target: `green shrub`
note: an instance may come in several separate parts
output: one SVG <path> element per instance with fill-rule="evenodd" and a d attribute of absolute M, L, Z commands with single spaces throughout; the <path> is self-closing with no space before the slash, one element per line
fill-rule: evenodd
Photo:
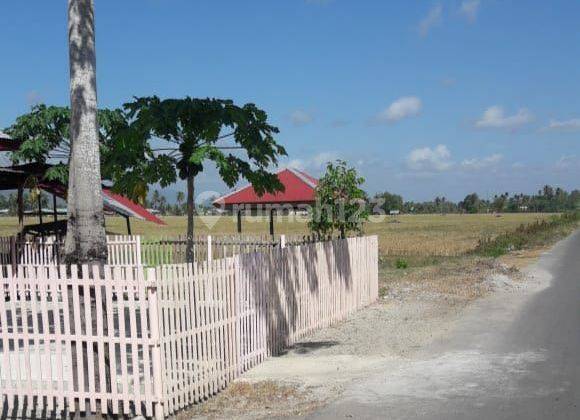
<path fill-rule="evenodd" d="M 404 269 L 408 268 L 408 262 L 404 259 L 400 258 L 398 259 L 397 259 L 395 263 L 395 267 L 398 269 Z"/>
<path fill-rule="evenodd" d="M 492 257 L 498 257 L 514 250 L 520 250 L 530 245 L 547 243 L 550 239 L 560 237 L 565 235 L 569 230 L 577 227 L 580 220 L 580 212 L 572 212 L 553 217 L 548 221 L 545 220 L 525 225 L 520 225 L 515 231 L 503 233 L 494 238 L 487 237 L 479 241 L 478 245 L 474 251 L 477 254 Z"/>

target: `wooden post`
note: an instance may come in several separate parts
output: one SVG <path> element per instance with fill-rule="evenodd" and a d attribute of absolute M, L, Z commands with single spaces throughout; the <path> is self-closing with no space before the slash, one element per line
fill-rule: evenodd
<path fill-rule="evenodd" d="M 275 209 L 272 208 L 270 211 L 270 234 L 273 238 L 274 236 L 274 219 Z"/>
<path fill-rule="evenodd" d="M 163 378 L 161 347 L 159 325 L 159 317 L 157 291 L 156 272 L 154 268 L 147 268 L 147 278 L 148 286 L 147 288 L 150 313 L 150 327 L 152 346 L 152 356 L 153 378 L 154 394 L 157 400 L 154 405 L 154 414 L 156 420 L 164 419 L 163 400 Z"/>
<path fill-rule="evenodd" d="M 237 213 L 237 230 L 238 234 L 241 234 L 242 232 L 242 223 L 241 208 Z"/>
<path fill-rule="evenodd" d="M 135 236 L 135 262 L 138 266 L 142 265 L 141 248 L 141 236 Z"/>
<path fill-rule="evenodd" d="M 22 187 L 21 185 L 18 189 L 17 198 L 17 204 L 18 210 L 17 208 L 19 224 L 19 228 L 21 231 L 24 225 L 24 209 L 23 196 L 24 192 Z"/>
<path fill-rule="evenodd" d="M 52 193 L 53 199 L 53 218 L 54 222 L 57 222 L 58 220 L 57 203 L 56 194 Z"/>
<path fill-rule="evenodd" d="M 38 198 L 37 203 L 38 201 L 38 212 L 39 222 L 41 226 L 43 224 L 42 209 L 41 195 L 41 191 L 39 191 Z"/>
<path fill-rule="evenodd" d="M 212 255 L 212 239 L 211 235 L 208 235 L 207 238 L 207 260 L 209 265 L 212 261 L 213 260 Z"/>
<path fill-rule="evenodd" d="M 129 216 L 125 216 L 126 219 L 127 233 L 130 237 L 132 235 L 131 231 L 131 227 L 130 220 Z"/>
<path fill-rule="evenodd" d="M 11 263 L 13 270 L 13 272 L 16 272 L 18 261 L 17 239 L 17 237 L 15 236 L 11 236 L 10 239 L 10 247 L 11 259 Z"/>

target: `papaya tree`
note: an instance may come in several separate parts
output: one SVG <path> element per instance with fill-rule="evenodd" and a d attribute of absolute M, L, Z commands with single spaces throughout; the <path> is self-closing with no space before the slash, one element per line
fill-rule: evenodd
<path fill-rule="evenodd" d="M 135 199 L 144 198 L 148 185 L 156 183 L 165 188 L 179 180 L 186 181 L 187 233 L 187 257 L 190 262 L 193 256 L 193 245 L 195 202 L 195 180 L 209 161 L 214 163 L 222 180 L 231 188 L 242 179 L 249 181 L 258 194 L 280 191 L 284 188 L 276 175 L 268 169 L 278 164 L 278 157 L 287 155 L 285 149 L 277 143 L 274 137 L 280 130 L 269 123 L 266 112 L 251 103 L 239 106 L 230 100 L 207 98 L 161 99 L 155 96 L 138 98 L 124 106 L 129 127 L 121 131 L 113 144 L 124 152 L 113 153 L 107 163 L 116 187 Z"/>
<path fill-rule="evenodd" d="M 310 230 L 319 235 L 330 235 L 337 231 L 342 239 L 352 232 L 361 234 L 363 226 L 369 215 L 368 207 L 366 203 L 366 193 L 361 188 L 365 178 L 359 176 L 355 168 L 349 168 L 345 161 L 338 160 L 334 163 L 329 162 L 324 175 L 319 181 L 315 192 L 316 202 L 311 212 L 311 219 L 309 223 Z"/>
<path fill-rule="evenodd" d="M 14 164 L 35 163 L 50 165 L 44 175 L 44 180 L 60 182 L 67 185 L 69 176 L 70 144 L 70 107 L 48 106 L 44 104 L 33 105 L 30 112 L 18 117 L 12 125 L 4 130 L 12 137 L 20 140 L 19 148 L 11 153 L 10 158 Z M 97 114 L 98 122 L 98 137 L 101 160 L 101 171 L 104 179 L 109 179 L 105 169 L 109 166 L 105 164 L 111 153 L 119 151 L 112 147 L 113 134 L 127 126 L 124 115 L 120 110 L 100 109 Z"/>

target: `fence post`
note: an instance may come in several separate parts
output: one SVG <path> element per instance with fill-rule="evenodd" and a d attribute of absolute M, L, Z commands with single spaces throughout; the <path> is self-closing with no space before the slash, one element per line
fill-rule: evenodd
<path fill-rule="evenodd" d="M 280 235 L 280 247 L 283 248 L 281 249 L 286 248 L 286 236 L 287 235 L 284 234 Z"/>
<path fill-rule="evenodd" d="M 150 328 L 152 351 L 153 380 L 154 394 L 157 400 L 154 406 L 154 414 L 156 420 L 164 419 L 163 400 L 163 379 L 162 362 L 159 323 L 159 317 L 157 293 L 158 290 L 157 285 L 155 268 L 147 268 L 147 286 L 150 315 Z"/>
<path fill-rule="evenodd" d="M 141 237 L 142 236 L 139 235 L 135 236 L 135 253 L 136 253 L 135 257 L 135 261 L 136 265 L 140 266 L 142 265 L 141 248 Z"/>
<path fill-rule="evenodd" d="M 15 236 L 11 236 L 10 239 L 10 245 L 11 263 L 13 271 L 14 272 L 15 272 L 16 268 L 18 264 L 17 257 L 18 256 L 17 249 L 17 239 Z"/>
<path fill-rule="evenodd" d="M 212 239 L 211 235 L 208 235 L 207 238 L 207 257 L 208 263 L 209 265 L 212 261 Z"/>

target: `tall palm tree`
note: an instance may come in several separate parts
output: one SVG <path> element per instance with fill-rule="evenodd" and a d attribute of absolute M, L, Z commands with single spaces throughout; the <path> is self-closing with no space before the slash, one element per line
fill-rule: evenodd
<path fill-rule="evenodd" d="M 70 140 L 71 144 L 69 172 L 68 201 L 68 219 L 65 249 L 67 263 L 88 263 L 105 264 L 107 259 L 107 251 L 101 182 L 97 113 L 96 70 L 94 19 L 94 0 L 68 0 L 68 22 L 71 112 L 70 125 Z"/>

